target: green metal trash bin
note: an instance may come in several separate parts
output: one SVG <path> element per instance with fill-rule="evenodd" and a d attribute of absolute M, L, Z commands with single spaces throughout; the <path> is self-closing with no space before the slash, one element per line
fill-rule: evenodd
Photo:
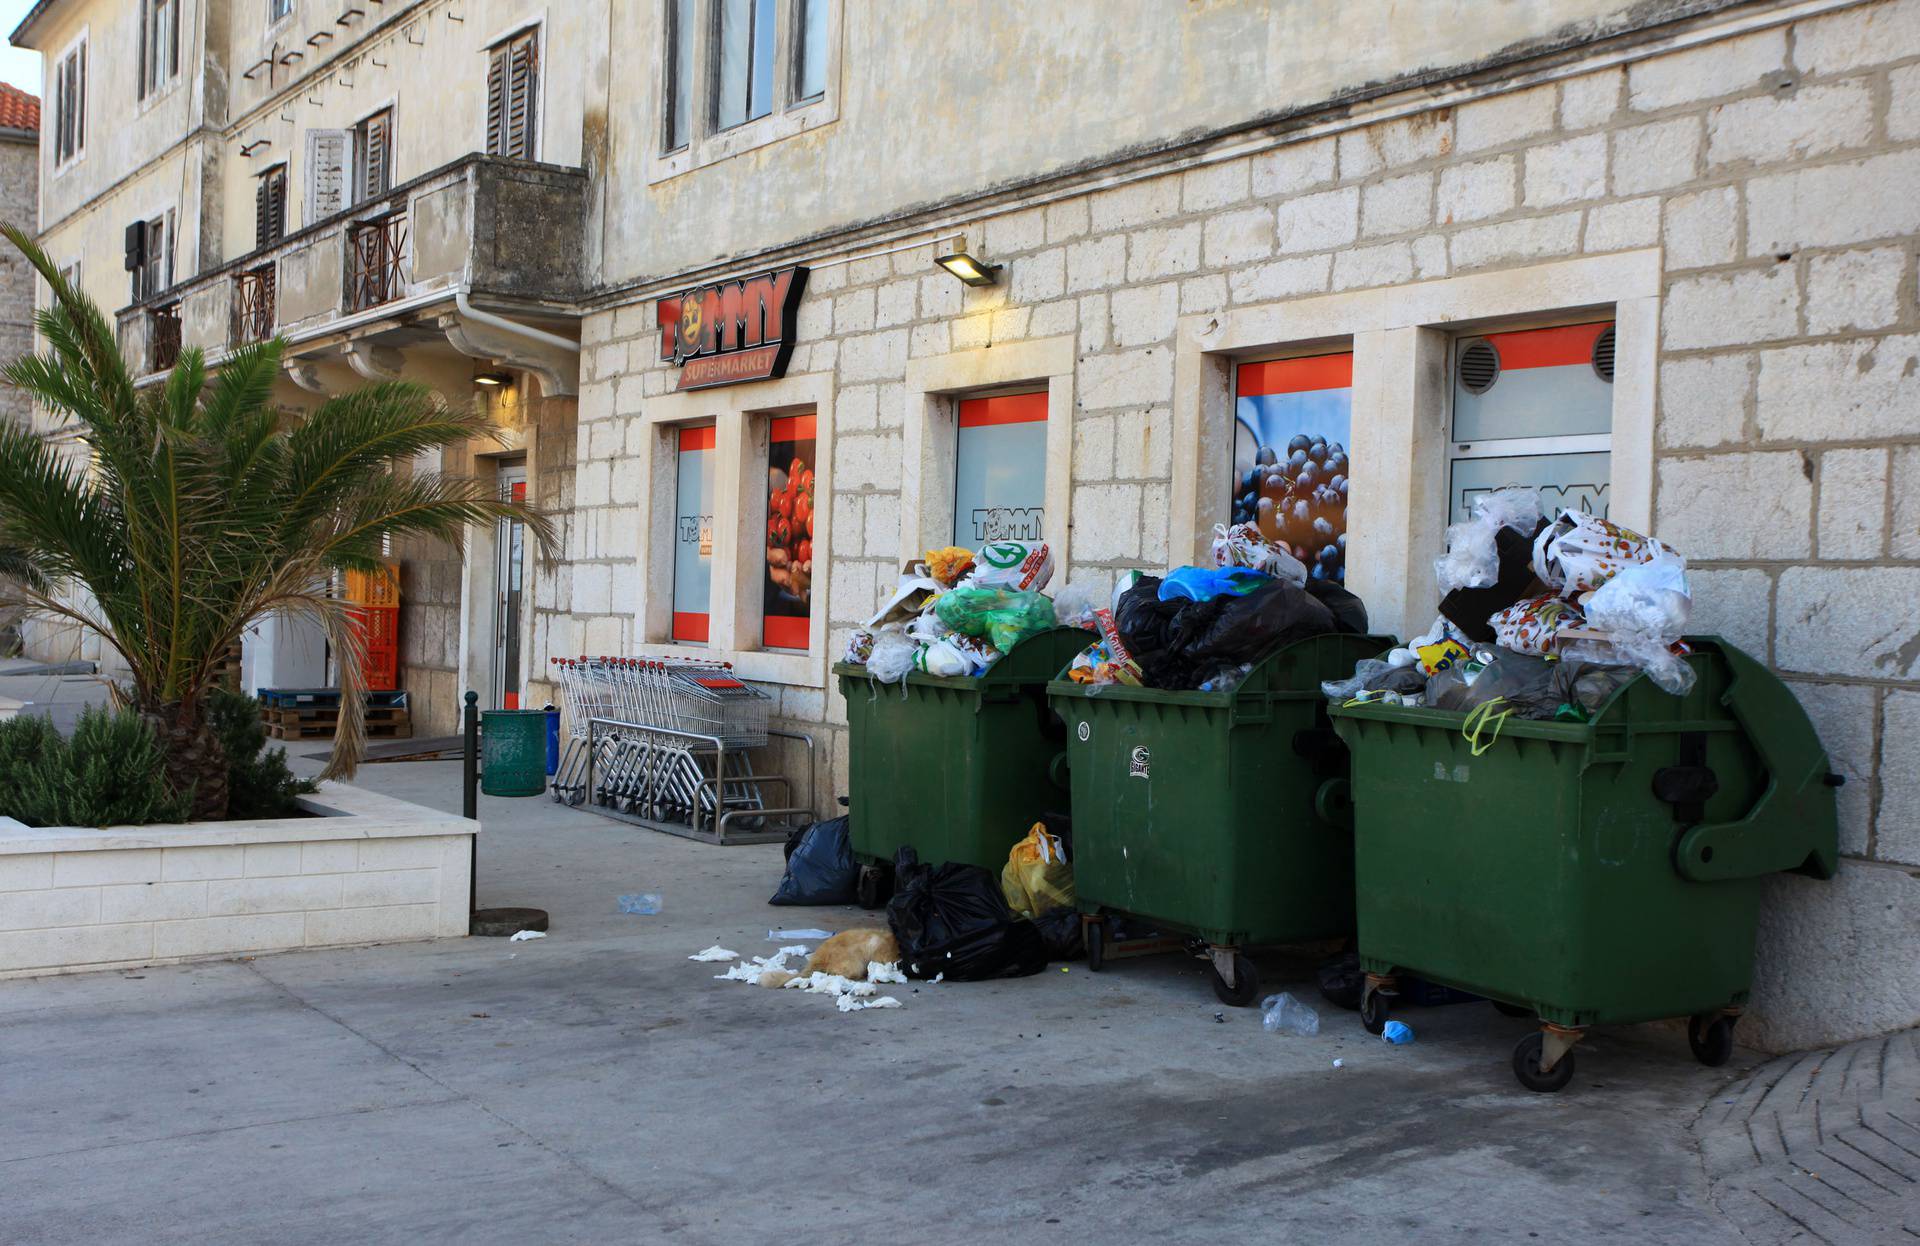
<path fill-rule="evenodd" d="M 911 673 L 903 685 L 878 684 L 861 665 L 835 665 L 849 716 L 850 844 L 862 864 L 857 895 L 863 907 L 874 908 L 886 900 L 893 857 L 899 846 L 911 846 L 925 863 L 966 862 L 1000 873 L 1012 847 L 1045 812 L 1063 811 L 1068 794 L 1059 774 L 1063 733 L 1047 703 L 1046 682 L 1096 638 L 1085 630 L 1060 626 L 1027 638 L 980 676 L 950 678 Z"/>
<path fill-rule="evenodd" d="M 1073 800 L 1073 864 L 1077 895 L 1084 915 L 1090 969 L 1101 969 L 1109 946 L 1109 916 L 1126 915 L 1207 943 L 1212 987 L 1223 1002 L 1242 1007 L 1259 996 L 1258 975 L 1244 947 L 1347 935 L 1353 930 L 1352 845 L 1345 795 L 1345 751 L 1332 732 L 1319 686 L 1323 680 L 1348 677 L 1357 661 L 1393 647 L 1392 637 L 1330 634 L 1295 642 L 1270 653 L 1232 692 L 1172 691 L 1111 685 L 1093 688 L 1060 678 L 1047 686 L 1053 705 L 1067 726 Z"/>
<path fill-rule="evenodd" d="M 545 789 L 548 715 L 546 710 L 491 710 L 481 712 L 481 788 L 487 795 L 509 797 L 539 796 Z"/>
<path fill-rule="evenodd" d="M 1558 1091 L 1573 1075 L 1572 1045 L 1589 1026 L 1689 1016 L 1693 1052 L 1711 1066 L 1731 1053 L 1733 1021 L 1746 1000 L 1763 878 L 1777 870 L 1831 878 L 1837 862 L 1836 777 L 1804 710 L 1787 687 L 1759 662 L 1718 637 L 1689 638 L 1696 684 L 1685 696 L 1668 695 L 1642 676 L 1620 688 L 1587 722 L 1512 720 L 1467 739 L 1462 712 L 1368 704 L 1334 708 L 1334 724 L 1353 756 L 1359 954 L 1368 976 L 1362 1018 L 1375 1033 L 1384 1026 L 1398 975 L 1409 974 L 1488 997 L 1509 1011 L 1537 1014 L 1543 1026 L 1514 1051 L 1514 1073 L 1529 1089 Z"/>

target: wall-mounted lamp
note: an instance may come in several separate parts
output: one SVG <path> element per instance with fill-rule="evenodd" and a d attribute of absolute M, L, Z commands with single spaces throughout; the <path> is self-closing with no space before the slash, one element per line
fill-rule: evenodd
<path fill-rule="evenodd" d="M 990 286 L 996 283 L 1002 266 L 985 264 L 962 249 L 949 254 L 936 257 L 935 262 L 966 285 L 978 287 Z"/>
<path fill-rule="evenodd" d="M 494 387 L 504 386 L 510 384 L 512 379 L 511 374 L 503 370 L 490 370 L 476 373 L 474 377 L 474 383 L 478 385 Z"/>

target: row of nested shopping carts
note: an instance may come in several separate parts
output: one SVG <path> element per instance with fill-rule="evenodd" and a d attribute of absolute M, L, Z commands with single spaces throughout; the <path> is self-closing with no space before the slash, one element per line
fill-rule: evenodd
<path fill-rule="evenodd" d="M 568 737 L 551 786 L 554 800 L 577 806 L 585 804 L 667 829 L 753 830 L 764 822 L 758 813 L 776 813 L 764 796 L 765 782 L 787 783 L 783 777 L 755 774 L 749 751 L 767 745 L 770 696 L 739 679 L 726 664 L 692 660 L 609 656 L 551 659 L 561 693 Z"/>

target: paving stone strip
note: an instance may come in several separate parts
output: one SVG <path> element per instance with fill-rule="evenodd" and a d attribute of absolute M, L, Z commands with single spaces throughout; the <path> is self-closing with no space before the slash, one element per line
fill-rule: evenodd
<path fill-rule="evenodd" d="M 1762 1065 L 1730 1084 L 1710 1101 L 1694 1123 L 1714 1202 L 1750 1242 L 1767 1246 L 1777 1243 L 1920 1243 L 1920 1031 L 1908 1030 L 1827 1050 L 1788 1055 Z"/>

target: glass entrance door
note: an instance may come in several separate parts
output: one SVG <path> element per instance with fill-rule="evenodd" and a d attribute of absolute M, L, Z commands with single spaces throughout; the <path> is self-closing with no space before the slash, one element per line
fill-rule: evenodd
<path fill-rule="evenodd" d="M 495 708 L 520 709 L 523 674 L 521 644 L 525 588 L 525 530 L 521 521 L 504 518 L 497 522 L 495 538 L 496 600 L 494 643 L 494 670 Z M 504 500 L 526 501 L 526 470 L 524 462 L 501 466 L 498 475 L 499 496 Z"/>

